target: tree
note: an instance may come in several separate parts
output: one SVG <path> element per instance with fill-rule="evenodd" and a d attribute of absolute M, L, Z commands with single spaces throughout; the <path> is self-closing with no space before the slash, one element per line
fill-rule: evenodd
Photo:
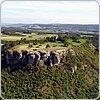
<path fill-rule="evenodd" d="M 77 38 L 76 37 L 72 37 L 73 42 L 77 42 Z"/>
<path fill-rule="evenodd" d="M 48 44 L 47 43 L 46 48 L 49 48 L 51 46 Z"/>
<path fill-rule="evenodd" d="M 64 47 L 67 47 L 69 44 L 66 40 L 64 43 Z"/>

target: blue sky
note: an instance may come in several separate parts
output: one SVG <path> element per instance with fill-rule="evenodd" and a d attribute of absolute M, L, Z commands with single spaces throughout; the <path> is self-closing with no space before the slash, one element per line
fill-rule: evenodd
<path fill-rule="evenodd" d="M 47 24 L 50 23 L 55 23 L 72 24 L 98 24 L 99 22 L 99 6 L 96 1 L 5 1 L 1 6 L 1 22 L 4 23 L 37 23 Z"/>

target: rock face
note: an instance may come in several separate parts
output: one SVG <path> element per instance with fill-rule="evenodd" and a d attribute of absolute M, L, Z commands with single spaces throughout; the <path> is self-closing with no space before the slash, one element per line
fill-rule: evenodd
<path fill-rule="evenodd" d="M 54 66 L 54 64 L 59 64 L 60 62 L 60 57 L 58 53 L 54 52 L 51 51 L 50 56 L 51 62 Z"/>
<path fill-rule="evenodd" d="M 29 53 L 28 56 L 28 64 L 34 65 L 35 55 L 34 53 Z"/>
<path fill-rule="evenodd" d="M 23 66 L 27 66 L 27 64 L 31 65 L 36 66 L 39 64 L 40 65 L 42 61 L 43 63 L 43 65 L 50 66 L 55 65 L 56 63 L 56 65 L 60 63 L 63 53 L 56 52 L 52 51 L 51 52 L 41 51 L 34 52 L 32 51 L 30 52 L 26 51 L 22 51 L 22 53 L 17 52 L 19 51 L 14 51 L 8 50 L 10 51 L 7 51 L 5 55 L 6 55 L 6 62 L 9 67 L 11 65 L 16 66 L 20 66 L 18 65 Z"/>
<path fill-rule="evenodd" d="M 20 60 L 20 63 L 22 66 L 26 66 L 28 63 L 28 52 L 26 51 L 22 51 L 22 56 Z"/>
<path fill-rule="evenodd" d="M 5 52 L 6 58 L 7 59 L 5 59 L 8 66 L 13 64 L 13 57 L 14 59 L 13 55 L 13 51 L 9 50 L 10 51 Z"/>

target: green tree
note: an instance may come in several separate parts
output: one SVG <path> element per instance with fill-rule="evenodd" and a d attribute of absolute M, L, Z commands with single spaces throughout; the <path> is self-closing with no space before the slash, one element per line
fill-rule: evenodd
<path fill-rule="evenodd" d="M 48 44 L 47 43 L 46 48 L 50 48 L 50 45 Z"/>
<path fill-rule="evenodd" d="M 64 41 L 64 47 L 67 47 L 69 44 L 67 41 Z"/>

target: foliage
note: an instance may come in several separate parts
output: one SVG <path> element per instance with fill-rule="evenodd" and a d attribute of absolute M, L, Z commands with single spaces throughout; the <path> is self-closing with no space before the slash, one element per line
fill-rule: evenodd
<path fill-rule="evenodd" d="M 69 43 L 66 41 L 64 41 L 64 47 L 66 47 L 71 43 Z"/>
<path fill-rule="evenodd" d="M 71 39 L 65 40 L 68 41 L 66 42 L 72 45 L 78 46 L 85 43 L 86 41 L 86 39 L 80 39 L 76 41 L 72 42 L 74 41 Z"/>
<path fill-rule="evenodd" d="M 61 64 L 52 66 L 47 66 L 49 67 L 43 66 L 32 66 L 28 65 L 26 69 L 24 70 L 21 69 L 13 71 L 12 72 L 10 68 L 4 68 L 2 69 L 1 78 L 2 79 L 1 82 L 2 95 L 4 98 L 11 99 L 16 99 L 14 98 L 21 99 L 64 99 L 93 99 L 97 97 L 99 92 L 99 82 L 98 75 L 99 77 L 98 68 L 98 62 L 99 56 L 98 58 L 98 53 L 95 54 L 94 49 L 91 48 L 89 44 L 85 43 L 85 44 L 78 47 L 73 47 L 74 50 L 76 55 L 71 55 L 71 53 L 66 54 L 63 59 Z M 73 74 L 71 68 L 75 65 L 79 66 L 78 67 L 78 71 L 77 69 Z M 81 66 L 84 64 L 87 64 L 87 66 L 84 71 Z"/>
<path fill-rule="evenodd" d="M 51 46 L 48 44 L 47 43 L 46 48 L 49 48 Z"/>
<path fill-rule="evenodd" d="M 49 66 L 44 66 L 43 62 L 41 61 L 39 65 L 40 66 L 32 66 L 30 65 L 22 67 L 23 66 L 19 66 L 19 69 L 15 70 L 12 70 L 12 66 L 6 67 L 6 65 L 4 69 L 2 66 L 1 77 L 1 87 L 2 93 L 1 91 L 2 97 L 9 99 L 16 99 L 14 98 L 21 99 L 69 99 L 93 99 L 97 97 L 99 92 L 99 60 L 98 41 L 98 37 L 96 34 L 95 38 L 83 38 L 79 39 L 80 43 L 75 42 L 74 43 L 70 37 L 72 36 L 70 35 L 61 35 L 61 33 L 58 37 L 58 41 L 60 41 L 61 42 L 56 44 L 55 39 L 55 37 L 47 37 L 46 39 L 36 40 L 38 39 L 32 40 L 27 40 L 9 41 L 2 41 L 3 45 L 1 51 L 2 49 L 2 55 L 4 51 L 16 45 L 22 44 L 20 45 L 33 43 L 35 45 L 39 44 L 44 45 L 46 45 L 43 43 L 47 41 L 46 46 L 46 47 L 58 45 L 59 43 L 60 47 L 63 42 L 66 46 L 70 43 L 75 53 L 75 55 L 72 55 L 70 52 L 65 54 L 61 60 L 61 62 L 59 65 Z M 73 69 L 76 65 L 78 68 L 73 74 L 72 72 L 72 67 Z M 83 69 L 82 67 L 83 65 L 88 65 Z M 79 38 L 78 35 L 77 38 Z M 1 57 L 2 59 L 4 58 L 2 57 Z M 55 42 L 50 42 L 53 41 Z"/>
<path fill-rule="evenodd" d="M 28 46 L 29 48 L 34 46 L 30 43 Z"/>

